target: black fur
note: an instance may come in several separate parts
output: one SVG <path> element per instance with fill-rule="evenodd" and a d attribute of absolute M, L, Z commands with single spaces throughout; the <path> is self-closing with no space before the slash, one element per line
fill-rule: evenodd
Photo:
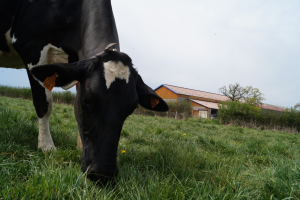
<path fill-rule="evenodd" d="M 38 117 L 42 118 L 47 112 L 49 103 L 46 99 L 45 89 L 36 79 L 42 82 L 47 78 L 57 73 L 58 76 L 55 83 L 57 87 L 64 86 L 74 81 L 80 81 L 75 103 L 75 114 L 83 144 L 82 161 L 82 169 L 85 173 L 88 169 L 88 177 L 95 181 L 109 177 L 113 177 L 118 174 L 117 159 L 117 148 L 123 124 L 128 115 L 132 113 L 139 103 L 150 110 L 163 111 L 169 110 L 167 104 L 150 88 L 146 85 L 133 67 L 131 59 L 128 55 L 115 51 L 106 50 L 103 54 L 94 58 L 90 58 L 103 51 L 109 43 L 119 43 L 118 36 L 110 0 L 59 0 L 55 1 L 49 0 L 3 0 L 0 4 L 0 29 L 0 49 L 7 51 L 8 47 L 2 36 L 11 28 L 11 35 L 16 36 L 17 40 L 13 45 L 25 64 L 32 89 L 33 101 Z M 69 56 L 69 64 L 53 64 L 35 67 L 30 71 L 28 64 L 36 65 L 39 61 L 42 49 L 49 43 L 64 50 Z M 116 79 L 108 89 L 105 82 L 103 63 L 108 61 L 121 62 L 130 68 L 130 75 L 128 84 L 124 80 Z M 160 102 L 153 108 L 151 107 L 150 98 L 156 98 Z M 115 49 L 120 50 L 119 44 Z"/>
<path fill-rule="evenodd" d="M 93 180 L 103 179 L 105 177 L 113 177 L 118 174 L 117 159 L 117 148 L 123 124 L 125 120 L 135 109 L 139 103 L 144 107 L 151 110 L 160 111 L 167 111 L 169 106 L 149 87 L 145 84 L 140 76 L 132 66 L 131 58 L 123 53 L 112 51 L 107 51 L 96 58 L 82 61 L 77 63 L 69 64 L 60 64 L 40 66 L 33 69 L 32 72 L 36 78 L 43 82 L 47 77 L 52 76 L 56 71 L 59 76 L 56 83 L 59 86 L 65 85 L 75 80 L 81 81 L 77 92 L 75 104 L 75 113 L 83 145 L 82 164 L 82 171 L 88 170 L 88 177 Z M 109 61 L 120 62 L 129 67 L 130 73 L 129 81 L 127 84 L 124 80 L 116 79 L 107 89 L 104 73 L 104 63 Z M 151 103 L 151 97 L 160 101 L 153 109 Z"/>

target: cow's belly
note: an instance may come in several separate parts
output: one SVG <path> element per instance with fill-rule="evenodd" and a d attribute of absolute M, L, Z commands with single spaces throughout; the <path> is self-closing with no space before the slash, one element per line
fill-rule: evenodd
<path fill-rule="evenodd" d="M 25 66 L 22 60 L 18 54 L 16 53 L 18 52 L 12 52 L 8 53 L 0 51 L 0 67 L 8 68 L 12 68 L 19 69 L 25 68 Z"/>
<path fill-rule="evenodd" d="M 9 68 L 13 68 L 18 69 L 25 68 L 25 66 L 22 60 L 19 55 L 16 51 L 12 45 L 12 39 L 10 36 L 10 30 L 5 34 L 6 38 L 7 44 L 10 50 L 10 52 L 4 52 L 0 50 L 0 67 Z"/>

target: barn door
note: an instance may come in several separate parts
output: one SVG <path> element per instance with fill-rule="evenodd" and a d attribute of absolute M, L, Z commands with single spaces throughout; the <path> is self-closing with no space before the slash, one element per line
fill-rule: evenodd
<path fill-rule="evenodd" d="M 199 117 L 203 118 L 207 118 L 207 111 L 203 110 L 199 110 Z"/>
<path fill-rule="evenodd" d="M 193 117 L 198 117 L 199 115 L 198 111 L 197 110 L 193 110 Z"/>

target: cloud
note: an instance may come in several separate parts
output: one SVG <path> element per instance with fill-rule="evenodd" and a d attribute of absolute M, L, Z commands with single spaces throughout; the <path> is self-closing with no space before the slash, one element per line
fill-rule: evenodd
<path fill-rule="evenodd" d="M 268 1 L 254 0 L 250 1 L 228 0 L 208 0 L 166 0 L 162 1 L 154 0 L 149 1 L 131 0 L 112 0 L 113 7 L 121 44 L 121 50 L 129 55 L 146 83 L 151 87 L 155 88 L 164 83 L 184 87 L 217 93 L 220 87 L 238 82 L 243 86 L 252 86 L 258 88 L 265 95 L 266 103 L 284 106 L 293 106 L 300 101 L 299 84 L 298 77 L 300 73 L 300 58 L 299 54 L 300 50 L 300 15 L 299 11 L 300 1 L 294 0 L 285 1 L 277 0 Z M 16 80 L 8 79 L 4 81 L 3 76 L 0 71 L 0 84 L 17 83 L 21 77 Z M 27 75 L 23 78 L 27 80 Z"/>
<path fill-rule="evenodd" d="M 297 66 L 300 60 L 296 53 L 300 51 L 299 30 L 300 18 L 297 8 L 300 4 L 296 1 L 285 2 L 281 1 L 151 1 L 128 1 L 114 0 L 113 4 L 118 26 L 122 50 L 130 55 L 146 82 L 152 87 L 156 87 L 163 83 L 167 83 L 179 86 L 202 90 L 216 93 L 221 86 L 237 82 L 245 86 L 250 85 L 258 88 L 264 93 L 268 103 L 291 106 L 300 100 L 300 95 L 293 91 L 300 90 L 296 80 L 300 70 Z"/>

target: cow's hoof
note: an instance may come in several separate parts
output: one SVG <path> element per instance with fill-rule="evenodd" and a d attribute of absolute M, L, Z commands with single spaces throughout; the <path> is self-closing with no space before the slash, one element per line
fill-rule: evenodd
<path fill-rule="evenodd" d="M 47 145 L 49 146 L 43 146 L 41 145 L 40 147 L 40 145 L 37 147 L 43 151 L 55 151 L 56 149 L 57 148 L 53 145 L 54 146 Z"/>

